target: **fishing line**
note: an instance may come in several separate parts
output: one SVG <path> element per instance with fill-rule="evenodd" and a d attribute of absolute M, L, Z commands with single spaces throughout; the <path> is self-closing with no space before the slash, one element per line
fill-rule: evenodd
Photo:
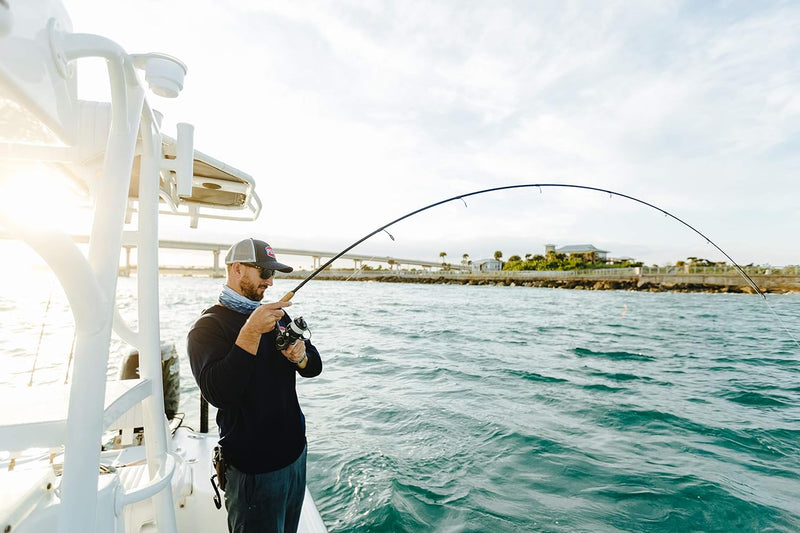
<path fill-rule="evenodd" d="M 751 277 L 721 248 L 708 237 L 687 222 L 663 209 L 648 202 L 626 194 L 606 189 L 583 185 L 554 183 L 520 184 L 490 188 L 466 193 L 433 203 L 408 213 L 374 230 L 344 249 L 322 265 L 299 283 L 294 289 L 283 296 L 280 301 L 288 301 L 306 284 L 343 255 L 378 233 L 385 231 L 392 225 L 432 208 L 460 199 L 466 205 L 464 198 L 498 191 L 528 188 L 538 188 L 541 194 L 543 187 L 578 189 L 606 193 L 611 197 L 616 196 L 634 201 L 654 209 L 679 222 L 700 236 L 709 244 L 719 251 L 734 266 L 737 271 L 758 294 L 766 301 L 766 296 Z"/>
<path fill-rule="evenodd" d="M 368 259 L 365 261 L 361 261 L 361 267 L 360 267 L 356 270 L 349 276 L 343 281 L 348 281 L 363 270 L 365 267 L 367 262 L 374 260 L 377 256 L 372 256 L 372 257 Z M 389 234 L 392 240 L 395 241 L 394 237 Z"/>
<path fill-rule="evenodd" d="M 66 367 L 66 371 L 64 383 L 65 385 L 68 384 L 70 368 L 74 355 L 75 345 L 76 347 L 77 332 L 75 332 L 72 339 L 71 348 L 68 360 Z"/>
<path fill-rule="evenodd" d="M 33 378 L 35 373 L 45 328 L 48 313 L 51 303 L 53 291 L 51 287 L 51 289 L 46 306 L 43 317 L 42 324 L 36 350 L 32 368 L 30 374 L 28 386 L 32 386 L 33 382 Z"/>
<path fill-rule="evenodd" d="M 800 342 L 793 334 L 786 324 L 781 316 L 777 312 L 769 303 L 769 301 L 765 299 L 764 301 L 767 306 L 773 314 L 778 320 L 783 330 L 786 332 L 797 347 L 800 348 Z"/>

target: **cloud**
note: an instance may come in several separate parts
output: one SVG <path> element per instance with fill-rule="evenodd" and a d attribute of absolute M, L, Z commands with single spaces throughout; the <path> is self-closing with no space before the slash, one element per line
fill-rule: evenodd
<path fill-rule="evenodd" d="M 318 1 L 272 2 L 241 0 L 223 5 L 209 0 L 162 2 L 147 1 L 128 7 L 73 0 L 73 19 L 89 20 L 82 28 L 116 37 L 132 51 L 162 49 L 184 59 L 189 65 L 185 94 L 175 102 L 160 102 L 170 120 L 196 123 L 196 147 L 254 175 L 269 208 L 259 226 L 333 244 L 416 207 L 463 192 L 518 182 L 572 182 L 612 189 L 645 199 L 681 216 L 751 256 L 751 251 L 774 263 L 800 263 L 796 250 L 786 248 L 799 219 L 800 73 L 795 63 L 800 54 L 800 5 L 776 2 L 520 2 Z M 660 217 L 614 200 L 613 207 L 595 194 L 549 192 L 534 202 L 529 193 L 472 201 L 469 210 L 434 212 L 404 238 L 412 258 L 414 242 L 422 249 L 432 239 L 484 242 L 488 239 L 519 243 L 553 237 L 568 242 L 607 241 L 620 253 L 625 246 L 653 258 L 694 243 L 682 232 L 662 231 Z"/>

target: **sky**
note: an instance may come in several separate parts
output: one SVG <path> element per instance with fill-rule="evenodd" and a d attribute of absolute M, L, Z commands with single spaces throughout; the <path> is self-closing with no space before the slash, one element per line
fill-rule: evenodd
<path fill-rule="evenodd" d="M 106 35 L 132 53 L 159 51 L 178 57 L 189 66 L 183 92 L 175 101 L 150 95 L 151 105 L 165 114 L 165 133 L 173 135 L 176 121 L 195 125 L 195 148 L 253 176 L 265 208 L 257 222 L 245 224 L 203 220 L 191 231 L 187 219 L 162 220 L 162 237 L 217 242 L 256 235 L 278 248 L 307 248 L 337 251 L 392 220 L 432 202 L 482 189 L 522 183 L 566 183 L 609 189 L 652 203 L 696 227 L 740 264 L 800 264 L 800 68 L 800 2 L 680 1 L 643 2 L 342 0 L 338 2 L 238 0 L 111 1 L 67 0 L 74 31 Z M 621 197 L 572 189 L 543 188 L 482 195 L 440 206 L 389 228 L 395 240 L 379 233 L 354 252 L 426 260 L 480 258 L 542 253 L 545 245 L 593 244 L 613 257 L 629 257 L 662 266 L 692 256 L 724 261 L 720 253 L 685 226 L 656 211 Z M 105 99 L 102 65 L 86 62 L 78 67 L 82 99 Z"/>

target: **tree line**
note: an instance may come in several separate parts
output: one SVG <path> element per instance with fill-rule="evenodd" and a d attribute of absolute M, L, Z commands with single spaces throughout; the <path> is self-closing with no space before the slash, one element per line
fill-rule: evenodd
<path fill-rule="evenodd" d="M 568 254 L 551 251 L 544 254 L 526 254 L 524 258 L 513 254 L 503 265 L 503 270 L 575 270 L 634 267 L 643 266 L 641 261 L 626 260 L 612 263 L 598 257 L 596 252 L 576 253 Z"/>
<path fill-rule="evenodd" d="M 513 271 L 518 270 L 575 270 L 609 268 L 617 268 L 638 267 L 643 265 L 641 261 L 627 260 L 611 263 L 598 257 L 596 252 L 577 253 L 569 254 L 550 251 L 545 254 L 525 254 L 524 258 L 518 255 L 511 255 L 507 261 L 502 261 L 503 251 L 498 250 L 493 253 L 494 259 L 503 262 L 503 270 Z M 472 262 L 469 258 L 469 254 L 465 253 L 462 257 L 461 264 L 465 267 L 471 266 Z M 448 267 L 451 265 L 445 261 L 447 252 L 440 252 L 439 257 L 441 258 L 443 267 Z"/>
<path fill-rule="evenodd" d="M 530 270 L 542 271 L 551 270 L 580 270 L 593 269 L 642 267 L 644 262 L 631 259 L 610 262 L 598 257 L 596 252 L 576 253 L 569 254 L 552 251 L 543 254 L 527 254 L 523 257 L 516 255 L 510 256 L 507 261 L 502 262 L 503 252 L 499 250 L 493 253 L 494 259 L 503 263 L 502 269 L 507 271 Z M 690 255 L 684 260 L 678 260 L 671 266 L 688 268 L 701 267 L 714 267 L 718 268 L 733 267 L 724 261 L 715 261 Z M 463 253 L 461 261 L 461 265 L 467 269 L 472 265 L 469 254 Z M 451 264 L 445 261 L 447 252 L 439 252 L 443 268 L 451 268 Z M 742 268 L 755 270 L 770 268 L 752 264 L 742 265 Z"/>

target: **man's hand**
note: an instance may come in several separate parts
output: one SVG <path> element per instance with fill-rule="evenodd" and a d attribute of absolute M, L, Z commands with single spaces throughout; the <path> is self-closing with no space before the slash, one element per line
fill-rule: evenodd
<path fill-rule="evenodd" d="M 253 355 L 257 353 L 259 343 L 262 334 L 273 330 L 278 322 L 285 314 L 282 308 L 290 306 L 292 302 L 286 301 L 280 301 L 261 305 L 252 313 L 240 331 L 235 344 Z"/>
<path fill-rule="evenodd" d="M 307 365 L 306 348 L 305 344 L 302 340 L 298 340 L 281 352 L 288 360 L 302 369 Z"/>

